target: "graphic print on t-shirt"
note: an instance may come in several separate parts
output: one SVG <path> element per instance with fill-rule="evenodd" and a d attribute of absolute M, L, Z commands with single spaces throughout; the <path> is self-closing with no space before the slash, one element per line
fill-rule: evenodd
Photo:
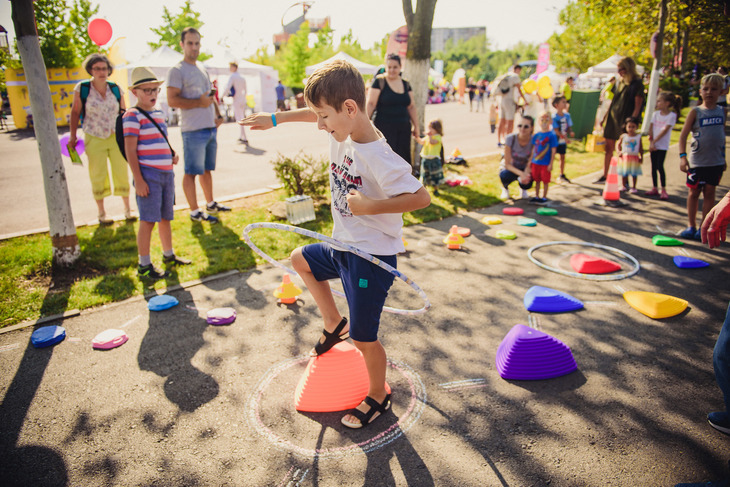
<path fill-rule="evenodd" d="M 361 176 L 351 173 L 353 161 L 349 156 L 345 155 L 341 164 L 332 162 L 330 166 L 332 191 L 332 206 L 344 217 L 349 217 L 353 216 L 348 206 L 346 197 L 352 189 L 360 191 L 362 187 L 362 180 Z"/>

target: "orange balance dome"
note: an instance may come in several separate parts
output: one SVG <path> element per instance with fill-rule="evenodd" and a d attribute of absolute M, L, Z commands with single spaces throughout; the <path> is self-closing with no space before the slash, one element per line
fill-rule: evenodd
<path fill-rule="evenodd" d="M 295 407 L 297 411 L 312 412 L 328 412 L 341 411 L 353 408 L 360 404 L 367 395 L 369 387 L 369 378 L 364 359 L 361 352 L 351 344 L 347 342 L 341 342 L 334 346 L 331 350 L 319 356 L 311 358 L 304 373 L 299 382 L 295 391 Z M 386 382 L 385 387 L 388 393 L 392 391 Z"/>

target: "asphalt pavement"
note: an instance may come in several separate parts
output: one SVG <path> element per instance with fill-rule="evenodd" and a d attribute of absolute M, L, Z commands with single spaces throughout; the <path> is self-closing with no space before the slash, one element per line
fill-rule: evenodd
<path fill-rule="evenodd" d="M 409 251 L 399 258 L 399 269 L 424 289 L 433 306 L 423 315 L 383 314 L 380 336 L 389 356 L 387 379 L 393 390 L 393 408 L 362 431 L 348 430 L 339 424 L 342 413 L 297 413 L 294 392 L 308 361 L 305 355 L 318 337 L 321 317 L 306 289 L 294 305 L 280 305 L 272 295 L 284 273 L 270 265 L 168 290 L 181 303 L 165 312 L 148 311 L 146 296 L 91 310 L 55 323 L 66 327 L 67 339 L 52 348 L 36 349 L 29 342 L 33 326 L 0 334 L 1 447 L 0 477 L 5 485 L 39 485 L 414 486 L 667 486 L 726 478 L 729 438 L 708 426 L 706 413 L 724 408 L 712 367 L 712 349 L 730 298 L 726 272 L 728 245 L 712 251 L 692 240 L 679 247 L 653 246 L 654 234 L 672 235 L 684 226 L 686 190 L 674 146 L 668 154 L 669 202 L 634 194 L 622 197 L 628 205 L 616 208 L 597 205 L 602 187 L 591 184 L 591 175 L 549 189 L 557 216 L 543 216 L 522 200 L 404 229 Z M 547 381 L 502 380 L 495 365 L 498 346 L 514 325 L 524 323 L 569 345 L 578 370 Z M 610 249 L 574 244 L 553 244 L 533 250 L 532 256 L 546 266 L 569 271 L 568 258 L 579 251 L 605 257 L 620 263 L 625 274 L 635 266 L 613 248 L 629 254 L 641 264 L 637 275 L 611 282 L 583 279 L 545 269 L 528 260 L 529 249 L 552 241 L 600 244 Z M 581 311 L 557 314 L 527 313 L 522 301 L 526 291 L 535 284 L 570 293 L 586 305 Z M 686 311 L 657 321 L 631 308 L 622 297 L 624 291 L 655 291 L 689 301 Z M 110 352 L 92 350 L 91 339 L 109 327 L 124 330 L 130 340 Z M 418 309 L 422 299 L 406 285 L 396 281 L 386 304 L 397 308 Z M 228 326 L 207 325 L 206 310 L 233 306 L 239 316 Z M 461 250 L 448 250 L 442 241 L 453 224 L 471 229 Z M 517 216 L 502 216 L 503 207 L 515 205 L 537 220 L 537 227 L 519 226 Z M 678 269 L 671 259 L 678 254 L 698 258 L 711 264 L 703 269 Z M 516 240 L 495 238 L 499 229 L 514 230 Z M 489 226 L 482 223 L 484 216 L 501 216 L 503 223 Z M 717 194 L 727 192 L 730 182 L 727 173 Z M 272 230 L 256 230 L 253 241 Z M 648 175 L 643 175 L 639 187 L 647 189 Z M 333 393 L 349 384 L 333 384 Z"/>

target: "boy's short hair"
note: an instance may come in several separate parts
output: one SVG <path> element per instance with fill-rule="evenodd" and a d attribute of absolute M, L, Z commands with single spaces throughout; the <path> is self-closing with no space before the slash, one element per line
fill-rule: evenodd
<path fill-rule="evenodd" d="M 707 84 L 714 87 L 719 87 L 720 89 L 724 89 L 724 80 L 723 76 L 718 73 L 711 73 L 702 77 L 700 84 L 700 86 Z"/>
<path fill-rule="evenodd" d="M 551 119 L 551 115 L 549 111 L 545 110 L 542 110 L 538 115 L 538 120 L 542 119 L 543 117 L 547 116 L 548 119 Z"/>
<path fill-rule="evenodd" d="M 562 95 L 558 95 L 553 99 L 552 104 L 553 107 L 557 107 L 557 105 L 561 100 L 565 100 L 567 101 L 566 97 Z"/>
<path fill-rule="evenodd" d="M 185 44 L 184 43 L 186 34 L 191 33 L 196 34 L 200 37 L 202 37 L 197 29 L 193 27 L 185 27 L 181 33 L 181 43 Z"/>
<path fill-rule="evenodd" d="M 323 102 L 340 112 L 345 101 L 351 99 L 355 101 L 360 110 L 365 111 L 365 86 L 363 78 L 355 67 L 349 62 L 342 60 L 335 60 L 316 70 L 309 78 L 304 90 L 305 100 L 319 108 Z"/>

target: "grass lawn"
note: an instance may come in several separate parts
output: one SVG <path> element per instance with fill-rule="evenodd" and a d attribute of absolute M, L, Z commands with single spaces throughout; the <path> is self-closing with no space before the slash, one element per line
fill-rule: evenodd
<path fill-rule="evenodd" d="M 71 269 L 58 269 L 51 265 L 51 244 L 48 234 L 33 235 L 0 241 L 0 328 L 73 309 L 86 309 L 156 290 L 161 293 L 166 287 L 232 270 L 246 271 L 264 262 L 241 240 L 242 230 L 248 223 L 275 220 L 267 209 L 286 197 L 283 190 L 234 202 L 234 210 L 229 214 L 222 214 L 220 224 L 212 225 L 189 221 L 186 211 L 177 212 L 172 224 L 174 248 L 177 255 L 194 260 L 193 264 L 174 268 L 170 276 L 147 287 L 137 277 L 136 224 L 120 222 L 109 226 L 91 226 L 78 228 L 77 232 L 82 256 Z M 448 166 L 447 170 L 469 177 L 474 184 L 457 187 L 444 187 L 428 208 L 403 215 L 406 225 L 438 220 L 460 212 L 486 207 L 497 203 L 500 186 L 498 176 L 499 156 L 469 159 L 469 166 Z M 261 229 L 252 233 L 252 238 L 262 250 L 276 259 L 285 259 L 294 248 L 312 241 L 293 233 Z M 566 176 L 573 178 L 600 170 L 603 165 L 603 153 L 586 153 L 582 142 L 571 142 L 567 153 Z M 323 234 L 331 234 L 332 222 L 328 205 L 317 207 L 317 220 L 301 226 Z M 161 251 L 156 231 L 152 240 L 152 256 L 154 264 L 161 266 Z M 672 134 L 673 142 L 677 139 L 680 127 Z"/>

